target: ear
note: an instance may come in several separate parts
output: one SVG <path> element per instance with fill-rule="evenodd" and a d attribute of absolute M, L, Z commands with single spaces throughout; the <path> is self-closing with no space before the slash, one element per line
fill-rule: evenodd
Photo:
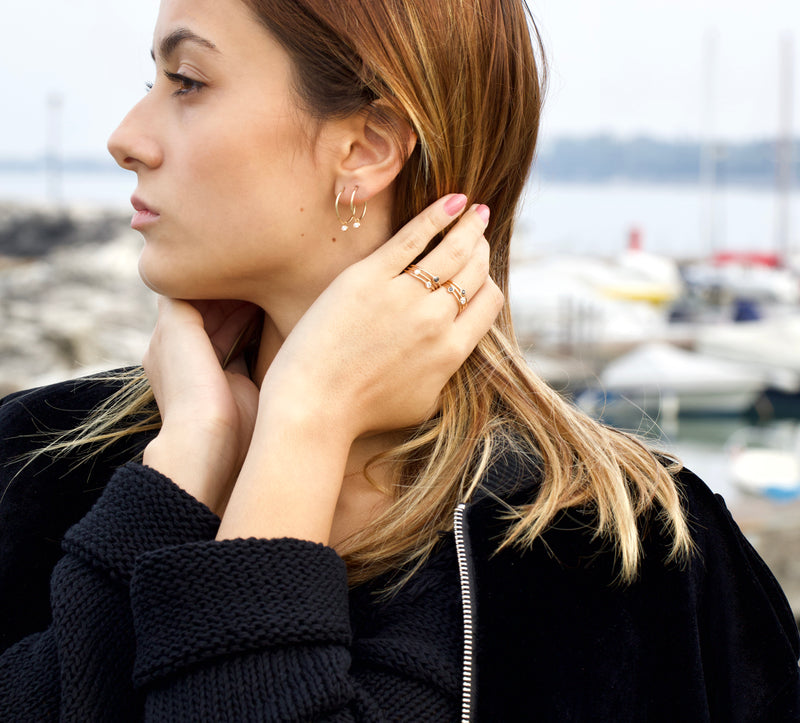
<path fill-rule="evenodd" d="M 342 151 L 338 165 L 336 181 L 337 188 L 358 188 L 355 199 L 358 203 L 368 201 L 391 185 L 397 176 L 416 145 L 417 137 L 408 123 L 400 118 L 386 105 L 377 100 L 363 112 L 354 115 L 344 121 L 345 143 L 340 147 Z"/>

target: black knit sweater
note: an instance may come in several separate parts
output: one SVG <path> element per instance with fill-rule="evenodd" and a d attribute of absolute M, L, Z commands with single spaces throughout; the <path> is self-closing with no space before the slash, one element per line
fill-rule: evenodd
<path fill-rule="evenodd" d="M 447 720 L 453 717 L 459 691 L 460 623 L 455 557 L 446 546 L 408 586 L 387 603 L 377 604 L 370 585 L 349 594 L 343 562 L 330 547 L 294 539 L 213 541 L 219 520 L 213 513 L 154 470 L 131 463 L 119 469 L 90 513 L 69 531 L 62 543 L 66 554 L 57 564 L 51 582 L 52 623 L 46 631 L 25 638 L 0 656 L 0 709 L 5 719 L 40 721 L 63 719 L 81 721 L 139 719 L 174 721 L 357 719 Z"/>
<path fill-rule="evenodd" d="M 444 539 L 437 554 L 390 601 L 375 594 L 387 584 L 385 578 L 349 591 L 343 562 L 331 548 L 297 539 L 215 541 L 219 519 L 207 508 L 153 469 L 131 463 L 118 468 L 90 512 L 79 519 L 98 492 L 92 481 L 103 469 L 70 471 L 68 465 L 38 459 L 15 478 L 24 461 L 13 462 L 16 452 L 32 446 L 24 434 L 41 425 L 42 409 L 57 410 L 62 418 L 75 405 L 75 398 L 61 388 L 48 390 L 46 403 L 37 395 L 0 406 L 4 460 L 0 517 L 0 720 L 27 721 L 164 721 L 451 720 L 457 715 L 460 686 L 461 620 L 456 558 L 452 539 Z M 58 524 L 73 517 L 80 520 L 65 535 L 59 552 Z M 49 576 L 48 561 L 60 556 L 50 578 L 50 606 L 42 586 Z M 92 396 L 83 389 L 82 406 Z M 82 476 L 90 485 L 75 484 Z"/>

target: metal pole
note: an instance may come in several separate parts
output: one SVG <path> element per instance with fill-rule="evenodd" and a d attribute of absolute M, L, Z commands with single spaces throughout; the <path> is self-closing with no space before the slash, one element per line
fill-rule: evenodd
<path fill-rule="evenodd" d="M 48 202 L 59 206 L 63 199 L 62 159 L 61 146 L 61 114 L 63 106 L 63 100 L 61 95 L 57 93 L 50 93 L 47 98 L 47 130 L 45 163 L 46 175 L 46 195 Z"/>

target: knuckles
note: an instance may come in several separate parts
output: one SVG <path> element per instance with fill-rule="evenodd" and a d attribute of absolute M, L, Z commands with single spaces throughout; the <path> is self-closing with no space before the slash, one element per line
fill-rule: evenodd
<path fill-rule="evenodd" d="M 488 255 L 480 254 L 474 261 L 476 275 L 482 282 L 489 277 L 490 267 L 490 261 Z"/>
<path fill-rule="evenodd" d="M 441 226 L 437 222 L 431 213 L 425 213 L 418 219 L 420 224 L 414 224 L 408 230 L 408 234 L 402 239 L 401 246 L 403 256 L 407 258 L 414 258 L 422 252 L 433 237 L 441 230 Z"/>
<path fill-rule="evenodd" d="M 487 287 L 490 295 L 490 299 L 492 300 L 498 314 L 505 304 L 505 296 L 502 291 L 490 277 L 487 282 Z"/>
<path fill-rule="evenodd" d="M 467 247 L 464 240 L 460 239 L 457 241 L 453 242 L 448 245 L 447 250 L 450 261 L 455 268 L 460 269 L 466 264 L 470 257 L 472 249 Z"/>
<path fill-rule="evenodd" d="M 422 217 L 423 226 L 420 230 L 420 241 L 423 247 L 437 234 L 442 230 L 443 226 L 435 216 L 435 211 L 433 209 L 428 213 L 424 213 Z"/>
<path fill-rule="evenodd" d="M 435 342 L 441 335 L 443 330 L 448 323 L 452 324 L 452 314 L 449 314 L 445 305 L 440 303 L 431 303 L 429 304 L 424 304 L 417 314 L 415 329 L 415 334 L 429 342 Z M 434 293 L 432 301 L 437 301 Z"/>

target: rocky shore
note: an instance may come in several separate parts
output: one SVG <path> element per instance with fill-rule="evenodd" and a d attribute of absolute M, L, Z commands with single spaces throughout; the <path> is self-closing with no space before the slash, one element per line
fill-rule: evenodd
<path fill-rule="evenodd" d="M 142 284 L 137 271 L 137 261 L 142 238 L 129 228 L 127 215 L 94 209 L 61 209 L 0 205 L 0 317 L 3 321 L 0 336 L 0 395 L 16 390 L 96 371 L 139 362 L 155 319 L 155 296 Z"/>

